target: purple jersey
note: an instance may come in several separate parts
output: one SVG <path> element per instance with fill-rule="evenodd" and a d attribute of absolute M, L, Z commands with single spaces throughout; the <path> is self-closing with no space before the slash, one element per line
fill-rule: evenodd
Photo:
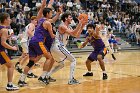
<path fill-rule="evenodd" d="M 3 51 L 5 51 L 5 49 L 1 44 L 0 42 L 0 52 Z M 0 30 L 4 28 L 8 28 L 7 27 L 3 26 L 0 26 Z M 1 42 L 1 38 L 0 36 L 0 40 Z"/>
<path fill-rule="evenodd" d="M 95 50 L 99 50 L 104 48 L 105 46 L 105 45 L 101 38 L 96 38 L 92 36 L 91 40 L 89 40 L 90 45 L 91 44 L 94 49 Z"/>
<path fill-rule="evenodd" d="M 92 36 L 92 37 L 89 41 L 89 42 L 92 46 L 94 49 L 94 51 L 89 55 L 88 59 L 91 61 L 97 61 L 97 57 L 98 55 L 102 55 L 102 59 L 104 59 L 105 54 L 106 56 L 107 50 L 105 47 L 105 44 L 103 42 L 101 38 L 96 38 Z"/>
<path fill-rule="evenodd" d="M 30 42 L 44 42 L 46 38 L 47 39 L 51 39 L 51 37 L 49 31 L 48 32 L 45 28 L 44 30 L 43 24 L 45 20 L 46 22 L 46 18 L 41 18 L 38 23 L 37 27 L 36 27 L 34 35 L 31 40 Z"/>

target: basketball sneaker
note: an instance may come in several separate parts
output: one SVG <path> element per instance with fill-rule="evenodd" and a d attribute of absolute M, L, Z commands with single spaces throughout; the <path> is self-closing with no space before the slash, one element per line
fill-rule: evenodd
<path fill-rule="evenodd" d="M 93 76 L 93 73 L 91 72 L 92 73 L 88 72 L 82 76 Z"/>
<path fill-rule="evenodd" d="M 36 67 L 40 67 L 40 64 L 35 63 L 34 66 Z"/>
<path fill-rule="evenodd" d="M 8 91 L 20 90 L 19 89 L 19 87 L 14 85 L 14 84 L 9 85 L 11 84 L 7 84 L 6 89 Z"/>
<path fill-rule="evenodd" d="M 106 80 L 108 77 L 106 73 L 103 73 L 103 80 Z"/>
<path fill-rule="evenodd" d="M 17 66 L 16 69 L 19 73 L 23 73 L 22 69 Z"/>
<path fill-rule="evenodd" d="M 77 80 L 73 78 L 73 79 L 68 81 L 69 86 L 70 85 L 75 84 L 79 84 L 81 83 Z"/>
<path fill-rule="evenodd" d="M 19 65 L 19 63 L 18 61 L 15 65 L 15 67 Z"/>
<path fill-rule="evenodd" d="M 19 67 L 19 63 L 18 61 L 15 65 L 16 70 L 20 73 L 23 73 L 22 70 L 23 69 Z"/>
<path fill-rule="evenodd" d="M 31 73 L 29 74 L 28 72 L 27 77 L 30 78 L 38 78 L 38 76 L 33 73 Z"/>
<path fill-rule="evenodd" d="M 50 81 L 48 82 L 55 82 L 56 80 L 57 79 L 53 79 L 53 78 L 49 76 L 48 80 Z"/>
<path fill-rule="evenodd" d="M 19 80 L 18 82 L 18 86 L 21 87 L 27 86 L 27 83 L 24 81 Z"/>
<path fill-rule="evenodd" d="M 39 77 L 38 80 L 43 83 L 47 85 L 49 84 L 49 79 L 45 77 L 44 79 L 41 77 Z"/>
<path fill-rule="evenodd" d="M 115 60 L 116 60 L 115 56 L 113 55 L 115 54 L 112 54 L 112 58 Z"/>

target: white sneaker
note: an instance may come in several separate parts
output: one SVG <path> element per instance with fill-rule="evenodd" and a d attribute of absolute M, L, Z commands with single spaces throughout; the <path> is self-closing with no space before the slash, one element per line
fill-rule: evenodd
<path fill-rule="evenodd" d="M 7 84 L 6 90 L 9 91 L 19 90 L 19 87 L 13 84 L 11 85 Z"/>
<path fill-rule="evenodd" d="M 69 86 L 70 85 L 75 84 L 79 84 L 81 83 L 77 80 L 73 78 L 73 79 L 68 81 Z"/>

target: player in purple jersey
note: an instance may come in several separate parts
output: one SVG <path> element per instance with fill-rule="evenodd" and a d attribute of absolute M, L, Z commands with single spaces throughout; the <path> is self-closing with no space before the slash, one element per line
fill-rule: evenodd
<path fill-rule="evenodd" d="M 44 41 L 47 40 L 54 39 L 55 37 L 55 35 L 53 34 L 51 22 L 47 20 L 50 19 L 51 19 L 52 15 L 52 9 L 50 8 L 44 8 L 46 6 L 46 2 L 47 1 L 43 0 L 42 5 L 43 6 L 45 6 L 43 7 L 41 7 L 40 11 L 37 13 L 42 14 L 41 12 L 43 12 L 43 15 L 44 17 L 40 19 L 37 26 L 35 30 L 34 36 L 32 38 L 29 43 L 29 58 L 30 58 L 29 62 L 26 67 L 25 66 L 24 72 L 21 76 L 19 80 L 18 85 L 22 87 L 23 86 L 27 85 L 27 83 L 25 81 L 26 75 L 27 77 L 28 72 L 38 59 L 39 60 L 42 56 L 43 54 L 46 59 L 46 60 L 43 67 L 43 72 L 41 76 L 40 76 L 38 80 L 46 84 L 46 85 L 49 84 L 49 79 L 46 75 L 50 70 L 51 69 L 50 65 L 54 63 L 53 57 L 51 55 L 49 49 L 45 46 Z"/>
<path fill-rule="evenodd" d="M 3 64 L 7 67 L 7 73 L 8 81 L 6 89 L 9 91 L 16 90 L 17 90 L 20 88 L 18 87 L 13 84 L 12 83 L 13 75 L 14 67 L 10 59 L 6 53 L 5 52 L 6 47 L 7 49 L 16 50 L 17 50 L 17 47 L 13 46 L 10 46 L 10 45 L 6 43 L 6 39 L 7 40 L 9 36 L 8 35 L 8 28 L 6 27 L 9 27 L 11 22 L 11 20 L 9 14 L 5 13 L 1 13 L 0 16 L 0 64 L 4 65 Z"/>
<path fill-rule="evenodd" d="M 104 63 L 103 61 L 105 54 L 106 56 L 107 50 L 105 47 L 105 45 L 102 40 L 100 36 L 99 35 L 100 27 L 96 26 L 95 31 L 94 29 L 94 25 L 92 24 L 88 24 L 87 26 L 87 30 L 89 34 L 89 36 L 87 37 L 85 42 L 79 47 L 82 48 L 86 46 L 88 42 L 91 44 L 94 49 L 94 50 L 89 56 L 86 62 L 86 66 L 88 70 L 88 72 L 82 76 L 93 76 L 93 73 L 91 71 L 91 62 L 96 61 L 98 60 L 101 68 L 103 72 L 103 80 L 107 79 L 107 75 L 105 69 Z"/>

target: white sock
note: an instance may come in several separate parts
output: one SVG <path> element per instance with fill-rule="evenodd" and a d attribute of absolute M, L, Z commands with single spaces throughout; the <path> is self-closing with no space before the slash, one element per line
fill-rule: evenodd
<path fill-rule="evenodd" d="M 31 74 L 32 72 L 32 70 L 30 70 L 29 69 L 28 74 Z"/>
<path fill-rule="evenodd" d="M 103 71 L 103 73 L 106 73 L 106 71 Z"/>
<path fill-rule="evenodd" d="M 9 85 L 12 85 L 12 82 L 8 82 Z"/>
<path fill-rule="evenodd" d="M 23 73 L 22 73 L 20 77 L 21 82 L 22 81 L 25 81 L 25 79 L 27 75 Z"/>
<path fill-rule="evenodd" d="M 74 72 L 76 64 L 76 61 L 72 62 L 71 61 L 70 72 L 70 79 L 71 81 L 74 77 Z"/>
<path fill-rule="evenodd" d="M 45 78 L 48 73 L 47 71 L 43 71 L 43 72 L 41 76 L 43 79 Z"/>
<path fill-rule="evenodd" d="M 50 76 L 54 73 L 63 68 L 64 66 L 63 62 L 62 64 L 61 62 L 60 64 L 54 67 L 47 75 Z"/>
<path fill-rule="evenodd" d="M 18 66 L 21 70 L 22 69 L 22 65 L 19 64 Z"/>
<path fill-rule="evenodd" d="M 88 71 L 88 73 L 92 73 L 92 71 Z"/>

